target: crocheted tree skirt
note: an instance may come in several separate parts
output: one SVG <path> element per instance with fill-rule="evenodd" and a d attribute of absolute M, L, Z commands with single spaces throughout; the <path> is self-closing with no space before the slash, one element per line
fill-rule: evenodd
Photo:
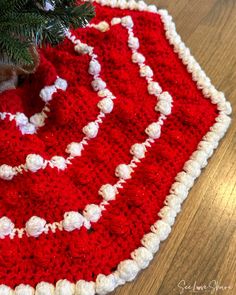
<path fill-rule="evenodd" d="M 231 108 L 223 93 L 217 91 L 176 32 L 172 19 L 165 10 L 157 10 L 154 5 L 147 6 L 144 2 L 105 0 L 95 3 L 97 16 L 88 27 L 68 33 L 67 39 L 59 47 L 40 50 L 41 62 L 36 74 L 30 76 L 15 90 L 10 90 L 0 95 L 0 238 L 0 295 L 39 295 L 88 295 L 109 293 L 116 287 L 134 279 L 141 269 L 146 268 L 159 248 L 159 243 L 167 238 L 178 212 L 190 189 L 229 126 Z"/>

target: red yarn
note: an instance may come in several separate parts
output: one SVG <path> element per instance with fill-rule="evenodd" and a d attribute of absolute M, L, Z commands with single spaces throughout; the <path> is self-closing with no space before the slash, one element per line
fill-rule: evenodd
<path fill-rule="evenodd" d="M 146 58 L 147 64 L 152 66 L 155 80 L 159 82 L 163 90 L 167 90 L 173 97 L 173 109 L 162 129 L 161 137 L 148 150 L 146 157 L 140 164 L 120 192 L 115 201 L 111 201 L 100 220 L 88 231 L 84 228 L 74 232 L 59 231 L 55 233 L 43 234 L 37 238 L 30 238 L 25 235 L 22 239 L 16 237 L 11 240 L 7 238 L 0 240 L 0 283 L 13 287 L 22 283 L 34 286 L 41 281 L 54 283 L 63 278 L 74 282 L 80 279 L 94 280 L 99 273 L 109 274 L 116 268 L 119 262 L 130 257 L 130 253 L 140 245 L 140 240 L 154 222 L 177 173 L 182 170 L 183 166 L 197 146 L 199 142 L 212 125 L 218 113 L 215 106 L 197 88 L 190 75 L 165 38 L 164 29 L 159 15 L 146 12 L 128 11 L 134 20 L 134 32 L 140 41 L 140 51 Z M 93 28 L 79 29 L 74 32 L 77 37 L 94 47 L 102 68 L 101 75 L 116 98 L 113 112 L 106 117 L 97 137 L 91 141 L 79 158 L 74 159 L 65 171 L 60 172 L 49 167 L 36 173 L 26 172 L 15 177 L 10 181 L 0 180 L 0 208 L 1 216 L 8 216 L 18 228 L 24 227 L 26 222 L 31 216 L 36 215 L 50 222 L 63 219 L 64 212 L 83 210 L 87 204 L 99 204 L 102 199 L 98 192 L 101 185 L 108 183 L 114 184 L 117 180 L 114 172 L 117 165 L 131 161 L 130 147 L 135 143 L 144 141 L 146 137 L 144 130 L 151 123 L 157 120 L 159 114 L 154 110 L 157 98 L 148 94 L 146 81 L 140 77 L 138 66 L 132 62 L 130 50 L 127 45 L 127 30 L 116 24 L 103 34 Z M 12 90 L 0 95 L 0 111 L 14 112 L 23 112 L 30 116 L 42 109 L 43 104 L 38 93 L 44 86 L 53 84 L 57 75 L 68 81 L 68 88 L 65 92 L 60 91 L 54 96 L 45 126 L 39 129 L 36 135 L 22 135 L 14 121 L 0 120 L 0 164 L 18 165 L 24 162 L 26 155 L 30 153 L 39 154 L 48 159 L 55 155 L 65 155 L 66 146 L 73 141 L 79 142 L 83 138 L 82 127 L 96 118 L 98 111 L 97 105 L 99 98 L 91 87 L 91 77 L 88 73 L 89 59 L 87 55 L 80 56 L 75 52 L 72 44 L 67 40 L 58 47 L 41 50 L 41 63 L 37 73 L 32 75 L 16 90 Z M 110 21 L 114 17 L 121 17 L 127 15 L 127 11 L 97 6 L 95 23 L 104 20 Z"/>

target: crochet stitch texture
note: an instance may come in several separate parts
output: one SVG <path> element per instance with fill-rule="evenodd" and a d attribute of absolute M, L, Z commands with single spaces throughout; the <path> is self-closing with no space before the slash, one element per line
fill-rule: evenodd
<path fill-rule="evenodd" d="M 157 12 L 154 6 L 147 6 L 144 2 L 108 1 L 95 3 L 97 16 L 88 27 L 68 33 L 68 37 L 59 47 L 40 50 L 41 63 L 37 71 L 15 90 L 10 90 L 0 95 L 0 290 L 0 294 L 22 294 L 26 295 L 37 294 L 88 295 L 109 293 L 117 286 L 134 279 L 140 270 L 146 268 L 163 240 L 168 236 L 177 214 L 190 189 L 229 126 L 231 108 L 222 93 L 217 91 L 178 36 L 170 16 L 164 10 Z"/>

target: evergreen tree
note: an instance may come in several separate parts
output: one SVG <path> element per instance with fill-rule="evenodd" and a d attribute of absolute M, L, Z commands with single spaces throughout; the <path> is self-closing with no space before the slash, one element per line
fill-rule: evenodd
<path fill-rule="evenodd" d="M 73 28 L 81 27 L 85 26 L 94 15 L 94 7 L 89 3 L 78 4 L 76 0 L 0 0 L 0 64 L 6 63 L 17 66 L 31 66 L 34 62 L 34 58 L 32 52 L 32 47 L 41 47 L 48 44 L 53 46 L 59 43 L 65 38 L 66 30 Z"/>

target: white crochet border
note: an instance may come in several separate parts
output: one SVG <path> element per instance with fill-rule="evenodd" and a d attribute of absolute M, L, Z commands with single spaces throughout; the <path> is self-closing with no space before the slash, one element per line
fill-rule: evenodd
<path fill-rule="evenodd" d="M 197 87 L 202 90 L 203 95 L 210 99 L 213 104 L 216 104 L 219 111 L 219 115 L 216 119 L 216 121 L 200 142 L 197 149 L 185 164 L 182 172 L 178 173 L 176 181 L 172 186 L 170 190 L 170 194 L 165 201 L 166 205 L 158 214 L 160 218 L 155 224 L 151 226 L 151 232 L 145 235 L 141 241 L 142 247 L 137 248 L 131 255 L 131 259 L 125 260 L 119 263 L 116 271 L 107 276 L 102 274 L 98 275 L 96 282 L 87 282 L 80 279 L 75 285 L 66 280 L 62 280 L 58 281 L 55 287 L 51 284 L 44 282 L 39 283 L 34 290 L 32 286 L 22 284 L 16 287 L 14 291 L 11 288 L 4 285 L 0 285 L 0 293 L 6 295 L 21 295 L 19 294 L 31 295 L 35 294 L 40 295 L 44 294 L 53 295 L 57 295 L 61 294 L 66 295 L 85 295 L 106 294 L 113 291 L 116 287 L 132 280 L 136 277 L 140 270 L 146 268 L 153 257 L 153 255 L 159 248 L 159 242 L 165 240 L 168 236 L 171 230 L 175 217 L 180 210 L 181 203 L 186 199 L 189 189 L 193 186 L 194 180 L 201 174 L 201 169 L 205 167 L 214 150 L 218 145 L 220 140 L 224 135 L 230 124 L 231 118 L 228 116 L 231 112 L 231 108 L 230 103 L 226 101 L 223 93 L 217 91 L 194 58 L 177 33 L 171 17 L 166 10 L 159 10 L 157 13 L 161 16 L 166 32 L 166 36 L 170 43 L 174 47 L 174 51 L 178 53 L 179 57 L 187 67 L 188 72 L 192 74 L 193 80 L 197 83 Z M 155 5 L 148 6 L 142 0 L 138 3 L 133 1 L 119 0 L 94 0 L 99 4 L 117 8 L 155 12 Z"/>

